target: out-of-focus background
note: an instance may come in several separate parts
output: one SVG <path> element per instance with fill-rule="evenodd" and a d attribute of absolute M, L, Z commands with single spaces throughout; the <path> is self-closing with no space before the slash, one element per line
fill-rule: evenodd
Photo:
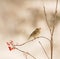
<path fill-rule="evenodd" d="M 12 40 L 16 43 L 20 43 L 19 44 L 26 42 L 29 36 L 33 31 L 35 28 L 40 27 L 41 27 L 41 33 L 40 35 L 45 37 L 50 38 L 50 35 L 49 30 L 45 21 L 45 18 L 44 13 L 42 0 L 0 0 L 0 59 L 25 59 L 24 55 L 20 52 L 16 50 L 10 51 L 9 50 L 6 44 L 6 42 Z M 49 57 L 50 57 L 50 47 L 49 43 L 50 44 L 48 40 L 40 38 L 35 41 L 28 43 L 25 45 L 21 47 L 18 47 L 19 49 L 30 52 L 30 53 L 38 59 L 47 59 L 47 58 L 42 48 L 38 42 L 38 41 L 42 41 L 41 42 L 45 49 Z M 58 5 L 57 19 L 58 23 L 57 22 L 55 30 L 54 35 L 54 50 L 53 59 L 60 59 L 60 0 L 59 0 Z M 52 21 L 50 24 L 50 21 L 53 17 L 54 11 L 55 13 L 56 4 L 56 0 L 43 0 L 46 10 L 48 20 L 50 25 L 53 25 Z M 28 58 L 28 59 L 32 59 L 29 55 Z"/>

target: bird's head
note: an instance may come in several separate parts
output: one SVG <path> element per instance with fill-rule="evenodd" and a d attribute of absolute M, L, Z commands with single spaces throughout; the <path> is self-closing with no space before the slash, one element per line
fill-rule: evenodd
<path fill-rule="evenodd" d="M 40 33 L 41 29 L 42 28 L 36 28 L 37 33 L 39 31 Z"/>
<path fill-rule="evenodd" d="M 36 30 L 41 30 L 41 28 L 36 28 Z"/>

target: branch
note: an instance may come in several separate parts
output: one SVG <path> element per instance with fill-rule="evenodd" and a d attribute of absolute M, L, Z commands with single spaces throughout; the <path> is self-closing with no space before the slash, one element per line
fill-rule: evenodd
<path fill-rule="evenodd" d="M 57 12 L 58 4 L 58 0 L 56 0 L 56 5 L 54 17 L 55 21 L 53 22 L 56 22 L 56 18 Z M 54 32 L 55 27 L 55 23 L 54 23 L 52 32 L 53 30 Z"/>
<path fill-rule="evenodd" d="M 46 37 L 42 36 L 40 36 L 40 38 L 44 38 L 49 41 L 50 41 L 50 39 Z"/>
<path fill-rule="evenodd" d="M 35 40 L 37 40 L 37 38 L 44 38 L 48 40 L 50 43 L 50 39 L 43 36 L 41 36 L 36 38 L 32 40 L 29 40 L 29 41 L 22 43 L 24 44 L 16 45 L 13 46 L 22 46 L 26 44 Z"/>
<path fill-rule="evenodd" d="M 49 57 L 44 48 L 40 41 L 39 42 L 39 43 L 44 51 L 48 59 L 49 59 Z"/>
<path fill-rule="evenodd" d="M 28 59 L 26 54 L 24 53 L 26 59 Z"/>
<path fill-rule="evenodd" d="M 55 17 L 57 13 L 58 1 L 58 0 L 56 0 L 56 4 L 55 15 Z"/>
<path fill-rule="evenodd" d="M 44 4 L 43 0 L 40 0 L 43 2 L 43 6 L 45 18 L 46 22 L 50 32 L 51 34 L 51 30 L 47 19 L 47 16 Z"/>
<path fill-rule="evenodd" d="M 53 29 L 51 35 L 51 59 L 53 59 L 53 37 L 55 28 L 55 24 L 54 22 Z M 54 18 L 56 22 L 57 9 L 58 5 L 58 0 L 56 0 L 56 6 Z"/>
<path fill-rule="evenodd" d="M 34 58 L 32 59 L 37 59 L 35 57 L 28 52 L 23 51 L 15 47 L 13 47 L 17 50 L 30 56 Z"/>

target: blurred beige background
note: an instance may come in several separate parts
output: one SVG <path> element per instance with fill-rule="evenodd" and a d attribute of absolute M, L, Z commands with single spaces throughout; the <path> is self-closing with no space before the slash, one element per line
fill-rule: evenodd
<path fill-rule="evenodd" d="M 38 0 L 0 0 L 0 59 L 25 59 L 25 58 L 22 53 L 16 50 L 10 52 L 8 49 L 7 45 L 6 44 L 7 41 L 12 40 L 16 43 L 21 43 L 19 44 L 26 42 L 27 40 L 27 39 L 33 30 L 37 27 L 41 27 L 41 34 L 39 35 L 44 36 L 50 38 L 50 35 L 49 30 L 47 26 L 45 21 L 44 21 L 45 19 L 43 10 L 42 1 Z M 42 41 L 41 42 L 43 45 L 45 49 L 48 54 L 49 58 L 50 56 L 50 46 L 48 41 L 44 39 L 40 38 L 38 40 L 31 42 L 27 44 L 22 47 L 17 47 L 20 48 L 22 50 L 27 51 L 31 53 L 33 55 L 38 59 L 47 59 L 47 58 L 43 50 L 39 44 L 38 41 Z M 54 52 L 53 59 L 60 59 L 60 22 L 58 22 L 58 25 L 57 23 L 56 28 L 54 34 Z M 53 16 L 50 16 L 54 13 L 55 9 L 56 0 L 44 0 L 45 5 L 47 14 L 48 20 Z M 60 18 L 60 0 L 59 0 L 58 7 L 58 15 Z M 34 59 L 29 56 L 28 57 L 28 58 L 29 59 Z"/>

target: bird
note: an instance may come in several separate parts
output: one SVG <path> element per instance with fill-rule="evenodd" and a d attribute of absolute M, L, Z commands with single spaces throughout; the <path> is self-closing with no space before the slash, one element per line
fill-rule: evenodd
<path fill-rule="evenodd" d="M 31 38 L 37 38 L 39 35 L 41 31 L 41 28 L 36 28 L 30 35 L 28 38 L 29 41 Z"/>

